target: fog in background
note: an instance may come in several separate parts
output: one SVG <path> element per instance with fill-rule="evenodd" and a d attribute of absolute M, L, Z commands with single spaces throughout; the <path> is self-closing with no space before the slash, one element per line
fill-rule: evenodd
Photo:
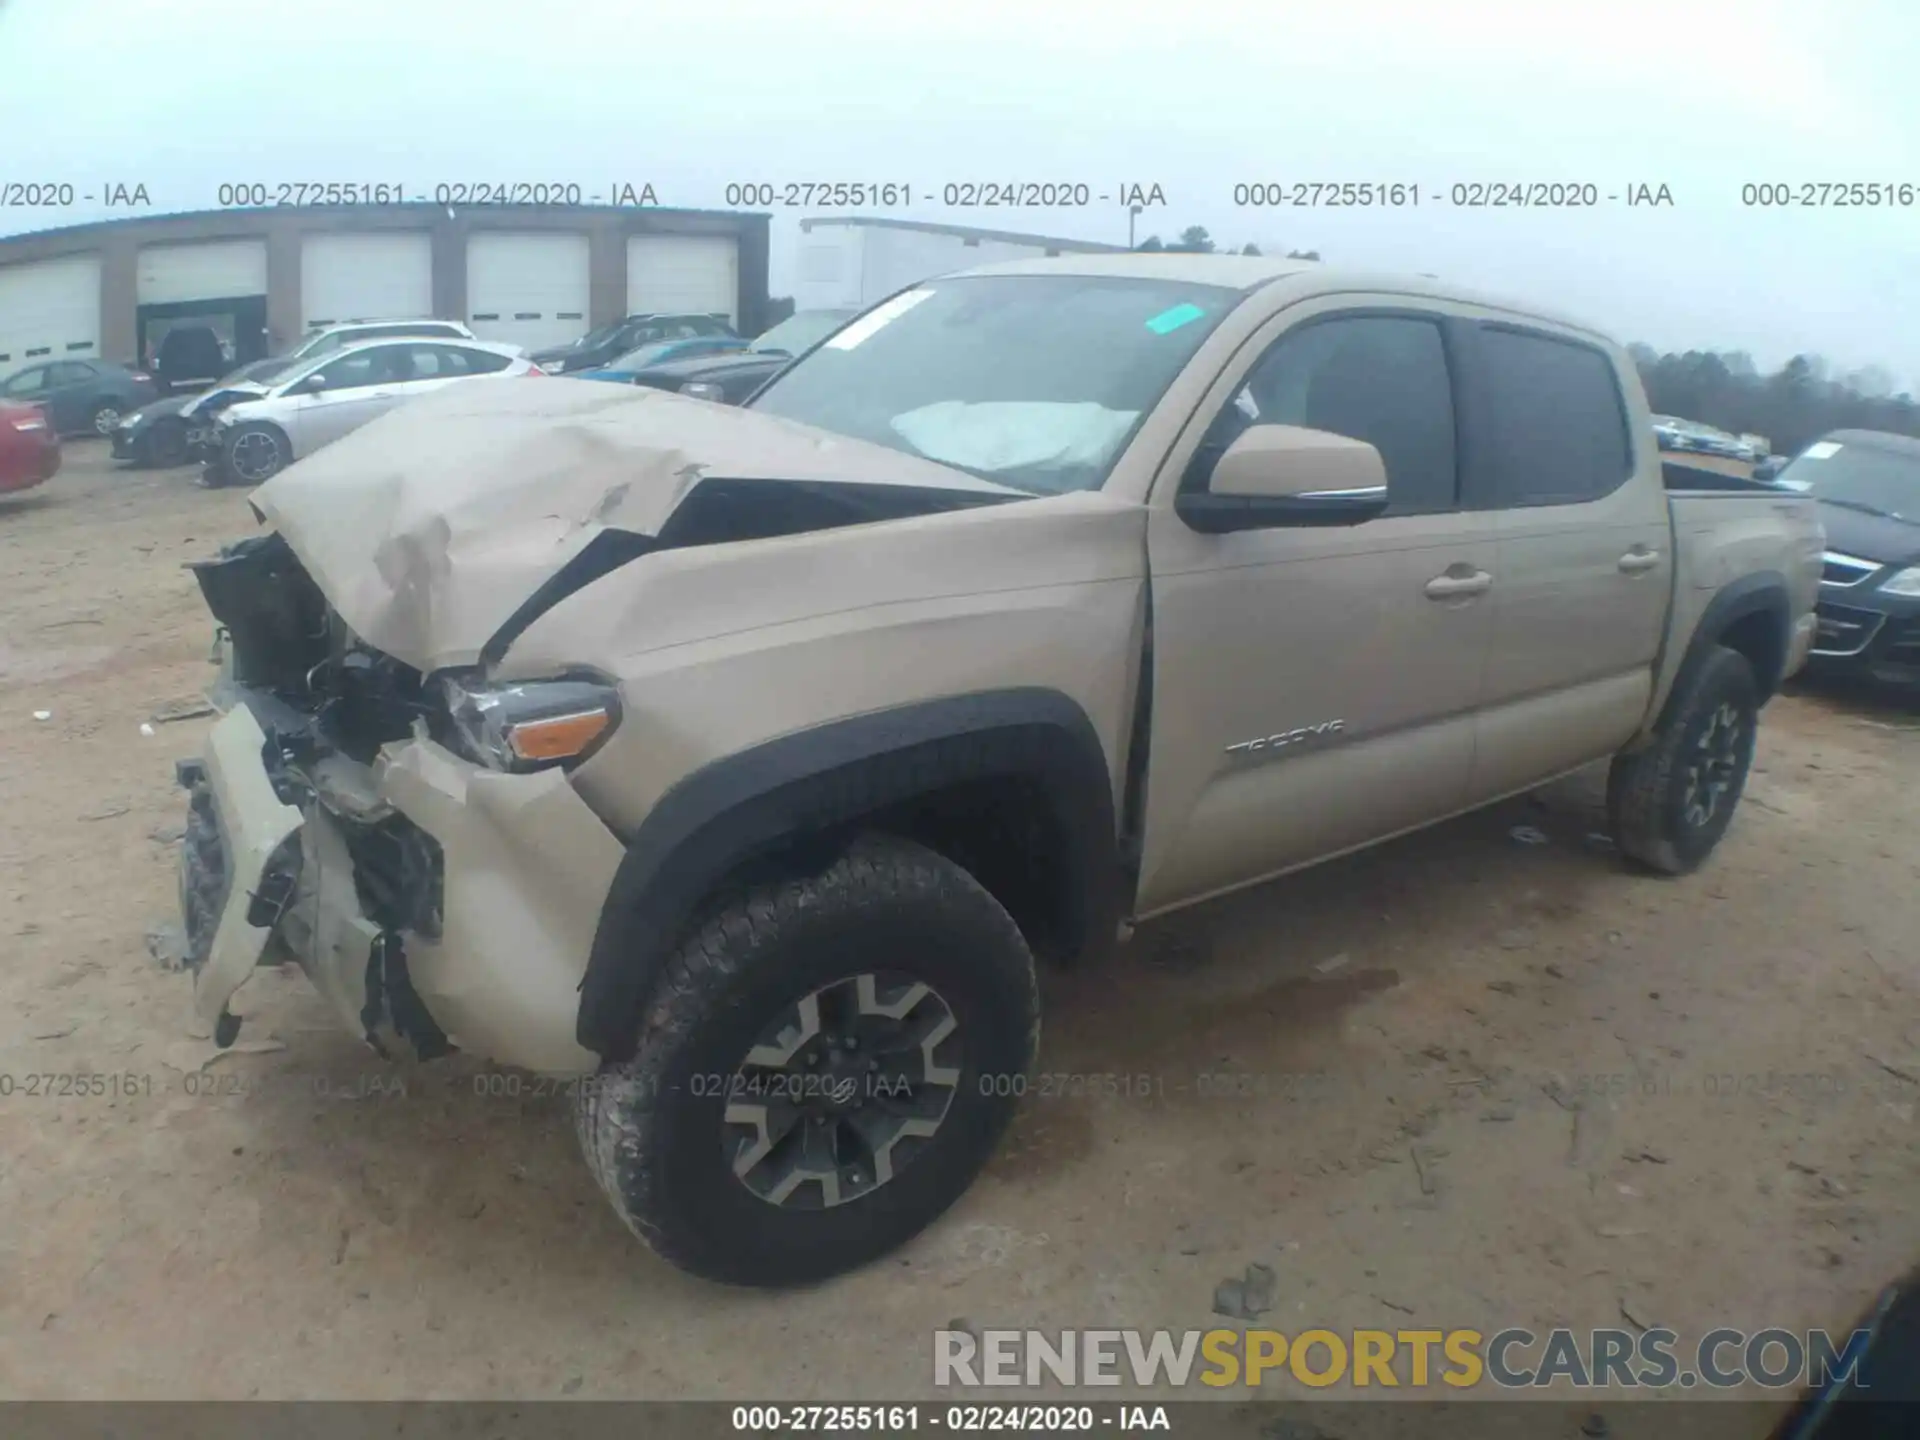
<path fill-rule="evenodd" d="M 322 4 L 126 0 L 0 0 L 0 178 L 147 186 L 153 213 L 214 208 L 220 182 L 401 181 L 412 191 L 448 181 L 579 181 L 588 192 L 648 181 L 663 204 L 722 209 L 727 181 L 901 181 L 929 191 L 964 180 L 1087 181 L 1097 194 L 1133 182 L 1162 185 L 1170 205 L 1140 217 L 1139 236 L 1203 225 L 1222 248 L 1315 249 L 1329 262 L 1427 271 L 1555 307 L 1662 350 L 1745 350 L 1765 370 L 1812 351 L 1842 370 L 1879 366 L 1898 389 L 1920 388 L 1920 210 L 1773 210 L 1742 207 L 1743 182 L 1919 181 L 1920 96 L 1912 82 L 1920 9 L 1909 3 L 1498 3 L 1298 5 L 1202 0 L 1153 7 L 1074 0 L 889 3 L 710 0 L 665 6 L 621 0 L 322 0 Z M 1424 198 L 1461 180 L 1590 181 L 1615 194 L 1636 183 L 1671 187 L 1673 207 L 1542 212 L 1453 210 Z M 1236 181 L 1417 181 L 1424 200 L 1415 210 L 1249 210 L 1231 204 Z M 903 216 L 1124 243 L 1124 209 L 950 211 L 920 201 Z M 0 212 L 0 234 L 126 215 L 98 206 Z M 772 292 L 790 285 L 799 214 L 775 215 Z"/>

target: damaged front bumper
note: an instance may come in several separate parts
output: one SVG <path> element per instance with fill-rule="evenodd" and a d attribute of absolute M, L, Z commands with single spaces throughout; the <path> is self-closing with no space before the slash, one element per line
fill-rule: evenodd
<path fill-rule="evenodd" d="M 279 740 L 280 705 L 273 698 L 230 686 L 203 759 L 179 767 L 190 801 L 188 836 L 182 847 L 181 894 L 197 1018 L 224 1046 L 239 1033 L 230 1003 L 257 966 L 284 950 L 297 961 L 344 1025 L 383 1053 L 429 1058 L 453 1047 L 544 1074 L 573 1075 L 593 1072 L 599 1057 L 576 1042 L 578 987 L 623 847 L 558 770 L 509 775 L 476 765 L 423 735 L 383 745 L 371 765 L 334 752 L 294 764 Z"/>

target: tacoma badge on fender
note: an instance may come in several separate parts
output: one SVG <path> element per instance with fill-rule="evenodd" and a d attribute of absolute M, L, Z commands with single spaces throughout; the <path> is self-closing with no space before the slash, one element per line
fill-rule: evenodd
<path fill-rule="evenodd" d="M 1275 751 L 1308 740 L 1334 735 L 1344 730 L 1344 719 L 1334 719 L 1280 733 L 1239 742 L 1226 747 L 1226 754 L 1243 755 Z"/>

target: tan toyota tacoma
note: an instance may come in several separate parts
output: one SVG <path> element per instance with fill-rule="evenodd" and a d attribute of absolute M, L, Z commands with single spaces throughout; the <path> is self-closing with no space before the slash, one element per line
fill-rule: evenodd
<path fill-rule="evenodd" d="M 458 386 L 414 403 L 290 468 L 252 496 L 266 531 L 195 567 L 227 657 L 204 757 L 179 767 L 191 804 L 181 883 L 198 1017 L 226 1045 L 241 1028 L 234 996 L 258 964 L 294 956 L 343 1023 L 387 1055 L 431 1057 L 456 1049 L 572 1082 L 580 1143 L 615 1209 L 654 1250 L 696 1274 L 755 1285 L 802 1283 L 872 1260 L 924 1228 L 964 1191 L 1000 1137 L 1037 1051 L 1036 962 L 1089 956 L 1141 920 L 1431 824 L 1611 756 L 1610 809 L 1619 850 L 1652 871 L 1690 871 L 1725 833 L 1747 774 L 1759 709 L 1808 653 L 1824 544 L 1812 500 L 1745 480 L 1664 470 L 1635 370 L 1619 347 L 1584 326 L 1436 283 L 1250 257 L 1127 254 L 1012 263 L 927 282 L 884 301 L 805 354 L 740 409 L 606 383 Z"/>

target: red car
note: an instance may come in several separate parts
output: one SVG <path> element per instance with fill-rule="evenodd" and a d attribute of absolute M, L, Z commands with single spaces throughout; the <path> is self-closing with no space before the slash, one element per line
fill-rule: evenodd
<path fill-rule="evenodd" d="M 60 468 L 61 454 L 58 437 L 43 411 L 32 405 L 0 403 L 0 494 L 30 489 L 51 478 Z"/>

